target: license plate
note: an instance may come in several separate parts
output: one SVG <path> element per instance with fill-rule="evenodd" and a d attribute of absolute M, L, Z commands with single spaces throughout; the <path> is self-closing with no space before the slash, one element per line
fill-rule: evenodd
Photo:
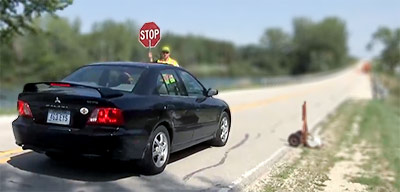
<path fill-rule="evenodd" d="M 51 123 L 65 125 L 69 125 L 70 123 L 70 111 L 62 110 L 57 110 L 49 109 L 47 119 L 47 123 Z"/>

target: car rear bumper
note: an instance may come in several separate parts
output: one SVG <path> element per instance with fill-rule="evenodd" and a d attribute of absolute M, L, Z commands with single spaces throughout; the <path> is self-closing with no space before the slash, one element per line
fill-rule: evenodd
<path fill-rule="evenodd" d="M 139 159 L 143 158 L 144 151 L 148 140 L 148 133 L 144 130 L 127 130 L 122 128 L 92 127 L 87 127 L 83 129 L 76 129 L 69 127 L 45 124 L 37 124 L 31 119 L 23 117 L 18 117 L 12 124 L 14 135 L 16 140 L 16 144 L 21 146 L 25 149 L 31 149 L 37 152 L 43 153 L 48 152 L 59 152 L 84 155 L 95 155 L 111 157 L 110 158 L 124 160 Z"/>

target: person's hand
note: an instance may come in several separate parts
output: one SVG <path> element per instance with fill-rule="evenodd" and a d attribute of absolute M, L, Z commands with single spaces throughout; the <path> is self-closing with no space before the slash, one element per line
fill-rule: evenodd
<path fill-rule="evenodd" d="M 150 62 L 153 62 L 153 59 L 152 52 L 149 52 L 148 55 Z"/>

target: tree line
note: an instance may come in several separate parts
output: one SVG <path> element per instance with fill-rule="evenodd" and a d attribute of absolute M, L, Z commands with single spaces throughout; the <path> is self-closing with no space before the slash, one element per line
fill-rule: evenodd
<path fill-rule="evenodd" d="M 347 48 L 347 34 L 345 22 L 338 18 L 330 17 L 318 22 L 303 18 L 297 18 L 293 20 L 293 34 L 288 33 L 279 28 L 272 28 L 266 29 L 258 44 L 238 46 L 231 42 L 218 40 L 200 36 L 190 35 L 178 35 L 168 32 L 163 34 L 161 41 L 153 51 L 154 56 L 160 51 L 161 46 L 166 45 L 170 46 L 172 56 L 177 59 L 180 65 L 199 76 L 267 76 L 300 74 L 324 71 L 340 67 L 350 63 Z M 32 24 L 33 28 L 41 29 L 34 32 L 26 30 L 19 35 L 12 36 L 8 41 L 4 41 L 0 46 L 0 79 L 3 84 L 18 84 L 31 81 L 56 80 L 60 79 L 78 67 L 89 63 L 107 61 L 135 61 L 148 62 L 147 51 L 138 41 L 138 31 L 140 26 L 132 20 L 121 22 L 110 20 L 95 23 L 89 33 L 82 33 L 80 19 L 71 20 L 47 15 L 35 19 Z"/>
<path fill-rule="evenodd" d="M 390 73 L 394 73 L 396 68 L 400 68 L 400 28 L 392 29 L 382 26 L 377 29 L 377 31 L 372 34 L 372 38 L 371 42 L 367 44 L 367 49 L 372 50 L 376 44 L 382 45 L 382 49 L 380 55 L 376 59 L 378 65 L 376 67 L 380 70 Z"/>

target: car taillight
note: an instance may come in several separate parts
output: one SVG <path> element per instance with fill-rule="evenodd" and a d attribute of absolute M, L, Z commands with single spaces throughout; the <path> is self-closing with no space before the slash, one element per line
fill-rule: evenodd
<path fill-rule="evenodd" d="M 122 112 L 120 109 L 116 108 L 96 108 L 91 114 L 87 123 L 89 124 L 93 124 L 108 125 L 119 126 L 123 125 L 124 121 L 123 117 Z"/>
<path fill-rule="evenodd" d="M 28 103 L 24 102 L 25 101 L 18 100 L 17 105 L 18 111 L 20 116 L 31 117 L 33 117 L 32 114 L 31 110 Z"/>
<path fill-rule="evenodd" d="M 51 86 L 67 87 L 70 87 L 71 85 L 67 83 L 50 83 Z"/>

